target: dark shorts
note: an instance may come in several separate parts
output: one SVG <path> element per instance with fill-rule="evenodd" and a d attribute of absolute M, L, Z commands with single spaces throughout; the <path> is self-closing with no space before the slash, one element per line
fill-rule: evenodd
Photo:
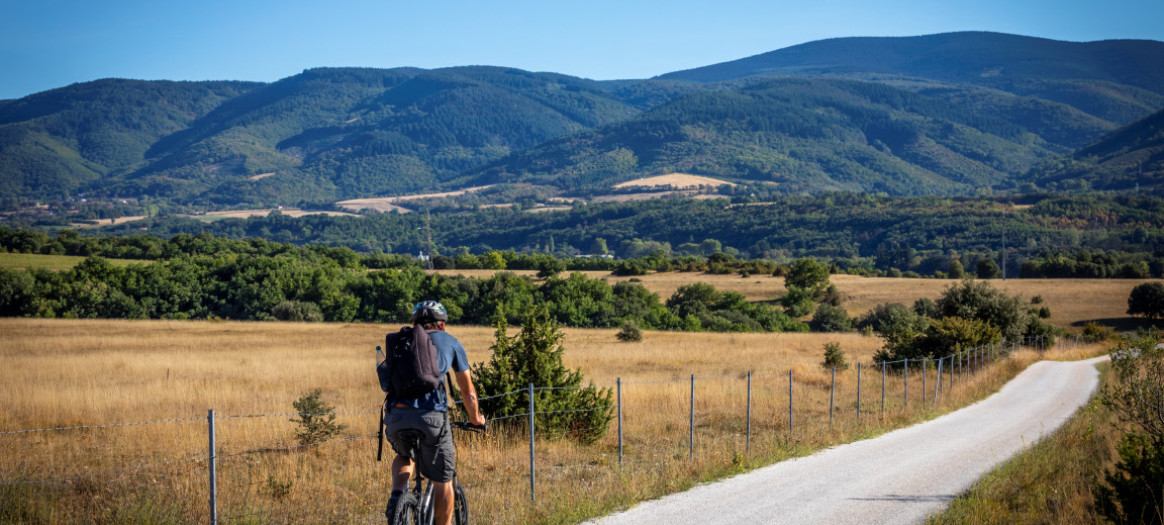
<path fill-rule="evenodd" d="M 455 474 L 455 450 L 445 412 L 397 407 L 393 407 L 385 419 L 385 433 L 396 453 L 414 460 L 423 476 L 432 481 L 439 482 L 451 482 Z M 411 450 L 397 434 L 399 430 L 412 429 L 420 431 L 423 436 L 419 443 L 419 457 L 412 457 Z"/>

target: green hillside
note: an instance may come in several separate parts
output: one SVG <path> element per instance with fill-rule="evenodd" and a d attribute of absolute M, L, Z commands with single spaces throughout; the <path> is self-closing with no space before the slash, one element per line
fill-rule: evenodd
<path fill-rule="evenodd" d="M 1044 164 L 1032 171 L 1031 178 L 1041 188 L 1058 191 L 1085 190 L 1121 190 L 1158 188 L 1164 181 L 1164 109 L 1150 116 L 1107 135 L 1100 140 L 1078 151 L 1072 156 Z"/>
<path fill-rule="evenodd" d="M 787 191 L 867 191 L 903 195 L 937 193 L 971 193 L 981 188 L 1006 188 L 1016 186 L 1017 177 L 1042 160 L 1067 154 L 1086 137 L 1095 137 L 1109 128 L 1101 121 L 1063 105 L 969 88 L 934 90 L 927 94 L 876 83 L 841 80 L 778 79 L 762 80 L 742 88 L 699 92 L 681 97 L 653 109 L 636 118 L 536 147 L 494 164 L 465 184 L 524 182 L 555 186 L 565 191 L 599 191 L 615 183 L 645 175 L 680 171 L 741 181 L 773 183 Z"/>

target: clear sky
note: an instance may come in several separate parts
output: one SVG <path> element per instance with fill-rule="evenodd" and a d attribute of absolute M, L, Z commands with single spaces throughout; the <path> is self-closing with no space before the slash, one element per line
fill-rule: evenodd
<path fill-rule="evenodd" d="M 741 58 L 814 40 L 852 36 L 908 36 L 967 30 L 994 31 L 1062 40 L 1145 39 L 1164 41 L 1164 0 L 740 0 L 696 1 L 428 0 L 230 0 L 0 0 L 0 99 L 16 98 L 73 83 L 111 77 L 141 79 L 274 81 L 316 66 L 427 67 L 495 65 L 599 79 L 641 78 Z"/>

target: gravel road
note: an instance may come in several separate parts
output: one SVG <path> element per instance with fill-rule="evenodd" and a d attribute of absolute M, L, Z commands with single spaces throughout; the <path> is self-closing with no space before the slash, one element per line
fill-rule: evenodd
<path fill-rule="evenodd" d="M 943 510 L 948 502 L 991 469 L 1060 426 L 1089 400 L 1098 383 L 1097 359 L 1073 362 L 1041 362 L 1034 364 L 988 399 L 943 417 L 868 440 L 840 446 L 807 457 L 786 461 L 745 474 L 640 504 L 633 509 L 587 523 L 598 525 L 622 525 L 675 523 L 860 524 L 911 524 L 923 521 L 927 515 Z"/>

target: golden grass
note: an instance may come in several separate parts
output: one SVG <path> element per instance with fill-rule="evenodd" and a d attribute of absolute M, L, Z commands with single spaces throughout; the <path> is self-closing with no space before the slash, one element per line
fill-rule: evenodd
<path fill-rule="evenodd" d="M 0 400 L 0 431 L 184 418 L 193 420 L 142 425 L 1 435 L 0 483 L 53 479 L 61 481 L 0 486 L 0 495 L 10 510 L 0 511 L 0 521 L 47 523 L 139 521 L 206 522 L 208 512 L 206 445 L 206 410 L 215 408 L 219 456 L 219 513 L 225 520 L 253 523 L 377 523 L 387 495 L 387 464 L 373 461 L 379 391 L 372 373 L 373 349 L 390 327 L 367 324 L 324 324 L 0 319 Z M 460 469 L 477 523 L 571 523 L 702 481 L 909 424 L 983 397 L 1036 357 L 1029 354 L 979 376 L 956 379 L 933 406 L 934 370 L 930 367 L 923 400 L 920 372 L 911 372 L 908 411 L 901 375 L 887 375 L 885 412 L 881 412 L 880 369 L 865 369 L 862 379 L 862 420 L 857 421 L 856 369 L 838 373 L 834 421 L 829 425 L 830 374 L 818 368 L 824 342 L 838 341 L 852 362 L 868 362 L 880 340 L 851 334 L 695 334 L 647 332 L 642 344 L 617 343 L 614 330 L 566 329 L 566 362 L 602 387 L 623 380 L 625 464 L 619 469 L 615 427 L 595 445 L 580 446 L 560 441 L 537 441 L 537 505 L 529 504 L 528 446 L 522 426 L 496 429 L 485 437 L 459 437 Z M 325 401 L 343 412 L 336 420 L 349 425 L 343 441 L 295 449 L 291 402 L 315 387 L 323 389 Z M 471 362 L 485 361 L 493 333 L 489 327 L 452 327 L 468 349 Z M 690 375 L 696 375 L 695 459 L 688 459 Z M 751 449 L 746 440 L 746 373 L 753 370 Z M 794 370 L 794 431 L 788 434 L 788 369 Z"/>
<path fill-rule="evenodd" d="M 86 259 L 82 256 L 48 255 L 12 253 L 0 253 L 0 268 L 15 269 L 43 269 L 60 271 L 71 269 Z M 151 261 L 124 259 L 107 259 L 111 264 L 119 266 L 127 266 L 131 264 L 146 264 Z"/>

